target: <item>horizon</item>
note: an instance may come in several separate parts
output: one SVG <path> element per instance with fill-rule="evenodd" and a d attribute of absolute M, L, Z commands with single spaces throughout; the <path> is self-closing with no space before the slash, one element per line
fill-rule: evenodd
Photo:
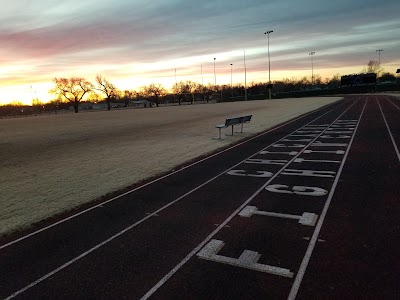
<path fill-rule="evenodd" d="M 271 81 L 294 78 L 311 77 L 312 67 L 309 53 L 313 50 L 313 76 L 321 75 L 322 79 L 331 78 L 336 74 L 346 75 L 360 72 L 370 60 L 378 60 L 378 49 L 382 49 L 379 59 L 385 72 L 395 73 L 400 66 L 400 21 L 397 16 L 400 6 L 397 0 L 387 0 L 383 5 L 370 0 L 350 2 L 341 0 L 334 3 L 321 3 L 315 0 L 304 1 L 300 4 L 294 0 L 276 1 L 207 1 L 199 3 L 192 0 L 156 1 L 148 3 L 117 1 L 112 5 L 107 1 L 88 1 L 83 4 L 73 0 L 65 4 L 52 0 L 40 0 L 9 4 L 0 14 L 4 26 L 0 41 L 3 47 L 0 51 L 0 104 L 10 103 L 16 100 L 29 105 L 35 97 L 46 103 L 56 97 L 47 92 L 54 87 L 52 80 L 57 77 L 83 77 L 93 83 L 97 74 L 104 76 L 120 90 L 136 90 L 151 83 L 159 83 L 169 90 L 175 82 L 188 80 L 214 84 L 214 58 L 217 85 L 230 84 L 232 63 L 232 84 L 244 83 L 243 55 L 246 51 L 247 82 L 268 82 L 268 50 L 266 30 L 274 30 L 269 36 L 269 46 L 271 70 Z"/>

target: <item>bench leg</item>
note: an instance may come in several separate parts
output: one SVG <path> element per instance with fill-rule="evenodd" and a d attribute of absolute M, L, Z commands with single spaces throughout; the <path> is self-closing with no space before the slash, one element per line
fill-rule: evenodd
<path fill-rule="evenodd" d="M 219 129 L 219 139 L 221 139 L 221 128 L 217 128 Z"/>
<path fill-rule="evenodd" d="M 232 126 L 232 137 L 233 135 L 234 131 L 233 133 L 233 128 L 234 126 L 232 124 L 231 128 Z"/>

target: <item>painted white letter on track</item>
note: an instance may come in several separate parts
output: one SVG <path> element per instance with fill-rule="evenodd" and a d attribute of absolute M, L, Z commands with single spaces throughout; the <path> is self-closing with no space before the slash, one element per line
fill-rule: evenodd
<path fill-rule="evenodd" d="M 285 165 L 287 162 L 287 160 L 274 160 L 256 159 L 248 159 L 244 162 L 246 163 L 253 164 L 266 164 L 281 165 Z"/>
<path fill-rule="evenodd" d="M 248 174 L 247 175 L 246 170 L 231 170 L 226 173 L 227 175 L 240 176 L 257 177 L 272 177 L 273 175 L 273 173 L 265 171 L 255 171 L 259 174 Z"/>
<path fill-rule="evenodd" d="M 291 191 L 287 189 L 290 187 L 286 185 L 277 184 L 273 184 L 275 185 L 270 185 L 265 188 L 268 191 L 276 193 L 282 193 L 293 194 L 311 196 L 323 196 L 327 194 L 328 192 L 327 190 L 317 187 L 297 186 L 293 186 Z"/>
<path fill-rule="evenodd" d="M 306 146 L 307 145 L 299 144 L 286 145 L 284 144 L 275 144 L 271 146 L 274 147 L 283 147 L 281 148 L 287 147 L 302 148 Z"/>
<path fill-rule="evenodd" d="M 290 169 L 286 169 L 280 173 L 283 175 L 300 176 L 320 177 L 335 177 L 333 176 L 337 173 L 333 171 L 328 171 L 310 170 L 306 170 Z"/>

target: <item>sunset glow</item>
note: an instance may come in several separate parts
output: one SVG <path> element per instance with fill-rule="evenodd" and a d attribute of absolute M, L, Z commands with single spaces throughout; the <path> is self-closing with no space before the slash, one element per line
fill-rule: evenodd
<path fill-rule="evenodd" d="M 264 32 L 270 29 L 274 31 L 270 36 L 271 81 L 296 77 L 311 76 L 310 51 L 315 51 L 314 62 L 314 73 L 324 78 L 338 74 L 359 73 L 369 60 L 378 59 L 376 49 L 382 49 L 381 64 L 385 71 L 395 73 L 400 66 L 400 22 L 398 15 L 400 4 L 399 0 L 389 0 L 380 5 L 375 1 L 336 1 L 329 3 L 311 0 L 299 2 L 292 0 L 278 1 L 229 1 L 160 0 L 148 2 L 136 1 L 77 1 L 73 0 L 63 3 L 53 0 L 11 1 L 0 13 L 2 28 L 0 35 L 0 104 L 18 101 L 30 105 L 34 97 L 46 102 L 55 97 L 47 92 L 53 87 L 52 79 L 56 77 L 83 77 L 93 82 L 97 74 L 101 74 L 122 90 L 134 90 L 151 83 L 160 83 L 170 90 L 175 81 L 190 80 L 205 84 L 214 82 L 214 56 L 217 84 L 231 84 L 231 63 L 233 84 L 244 83 L 243 55 L 246 50 L 247 82 L 268 82 L 267 40 Z"/>

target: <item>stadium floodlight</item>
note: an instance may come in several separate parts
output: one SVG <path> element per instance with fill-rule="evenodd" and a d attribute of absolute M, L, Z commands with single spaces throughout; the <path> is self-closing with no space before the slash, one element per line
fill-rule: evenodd
<path fill-rule="evenodd" d="M 268 47 L 268 57 L 269 73 L 269 78 L 268 87 L 269 95 L 269 99 L 271 99 L 271 88 L 270 71 L 270 59 L 269 42 L 269 34 L 273 32 L 272 30 L 268 31 L 264 32 L 266 33 L 263 33 L 267 35 Z"/>
<path fill-rule="evenodd" d="M 233 64 L 232 63 L 230 64 L 231 68 L 231 90 L 232 88 L 232 70 Z"/>
<path fill-rule="evenodd" d="M 215 84 L 214 88 L 216 89 L 216 77 L 215 66 L 215 62 L 216 58 L 214 58 L 214 78 Z"/>
<path fill-rule="evenodd" d="M 245 79 L 245 101 L 247 101 L 247 76 L 246 71 L 247 73 L 246 68 L 246 61 L 245 50 L 244 53 L 244 63 Z"/>
<path fill-rule="evenodd" d="M 308 54 L 312 57 L 311 58 L 312 74 L 312 78 L 311 76 L 312 82 L 312 87 L 314 90 L 314 84 L 313 69 L 313 55 L 315 55 L 315 52 L 313 51 Z"/>
<path fill-rule="evenodd" d="M 381 53 L 383 50 L 382 49 L 379 49 L 375 51 L 378 52 L 378 58 L 379 56 L 378 60 L 380 66 L 380 57 Z"/>

